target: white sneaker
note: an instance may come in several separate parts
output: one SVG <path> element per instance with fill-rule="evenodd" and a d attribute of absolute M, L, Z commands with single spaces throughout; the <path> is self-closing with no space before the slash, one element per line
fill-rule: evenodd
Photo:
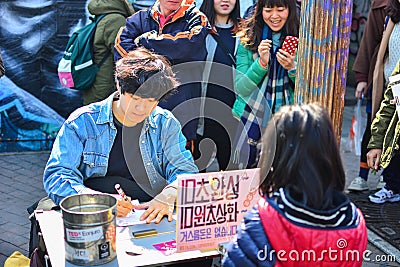
<path fill-rule="evenodd" d="M 400 201 L 400 194 L 394 194 L 392 190 L 387 190 L 385 187 L 378 191 L 372 195 L 369 196 L 369 198 L 371 202 L 379 204 L 387 202 L 396 202 Z"/>
<path fill-rule="evenodd" d="M 358 191 L 362 191 L 369 190 L 368 184 L 367 183 L 364 179 L 360 177 L 356 177 L 350 184 L 348 187 L 348 190 Z"/>
<path fill-rule="evenodd" d="M 383 180 L 383 176 L 381 175 L 379 179 L 379 181 L 377 185 L 377 189 L 382 189 L 386 184 Z"/>

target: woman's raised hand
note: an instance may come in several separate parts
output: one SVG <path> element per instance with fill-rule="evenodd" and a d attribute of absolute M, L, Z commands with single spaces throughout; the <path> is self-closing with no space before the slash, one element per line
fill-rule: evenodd
<path fill-rule="evenodd" d="M 258 47 L 258 53 L 260 58 L 259 59 L 260 63 L 264 68 L 268 65 L 270 57 L 270 50 L 272 43 L 272 41 L 267 39 L 261 41 Z"/>

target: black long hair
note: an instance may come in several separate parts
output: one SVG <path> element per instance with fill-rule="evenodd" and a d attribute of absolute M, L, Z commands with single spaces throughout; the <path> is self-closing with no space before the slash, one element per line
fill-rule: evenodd
<path fill-rule="evenodd" d="M 317 104 L 283 106 L 272 118 L 262 138 L 262 151 L 259 165 L 262 173 L 260 188 L 261 194 L 266 195 L 276 191 L 280 188 L 287 189 L 296 200 L 314 209 L 323 209 L 332 205 L 332 197 L 335 191 L 343 191 L 345 184 L 345 175 L 335 134 L 328 114 L 324 108 Z"/>
<path fill-rule="evenodd" d="M 211 25 L 212 29 L 214 29 L 216 15 L 214 7 L 214 0 L 204 0 L 201 5 L 200 10 L 201 11 L 206 15 Z M 240 0 L 236 0 L 236 3 L 234 8 L 230 14 L 229 15 L 229 19 L 234 25 L 233 30 L 234 34 L 239 28 L 239 24 L 241 20 L 240 15 Z"/>
<path fill-rule="evenodd" d="M 394 24 L 398 24 L 396 23 L 400 22 L 400 4 L 398 0 L 389 0 L 386 7 L 386 11 L 389 17 L 390 17 Z"/>
<path fill-rule="evenodd" d="M 289 14 L 287 20 L 283 29 L 282 28 L 281 43 L 287 35 L 295 36 L 298 37 L 299 31 L 299 18 L 297 13 L 296 0 L 258 0 L 255 7 L 255 11 L 251 17 L 245 20 L 238 35 L 241 37 L 241 42 L 246 45 L 247 48 L 254 52 L 257 52 L 257 49 L 262 39 L 262 35 L 264 26 L 264 22 L 262 14 L 264 7 L 285 7 L 289 9 Z"/>

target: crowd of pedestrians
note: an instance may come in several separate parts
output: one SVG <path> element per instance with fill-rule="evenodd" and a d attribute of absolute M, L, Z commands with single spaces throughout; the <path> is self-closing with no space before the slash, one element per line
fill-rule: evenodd
<path fill-rule="evenodd" d="M 362 141 L 359 177 L 355 178 L 349 186 L 349 190 L 361 191 L 368 190 L 367 179 L 370 168 L 377 171 L 383 168 L 382 177 L 383 181 L 377 184 L 379 191 L 369 196 L 370 201 L 377 204 L 400 201 L 400 173 L 396 163 L 399 147 L 396 132 L 388 126 L 391 121 L 391 127 L 396 127 L 398 115 L 392 112 L 388 112 L 388 108 L 396 108 L 396 104 L 389 101 L 394 98 L 391 89 L 390 77 L 399 74 L 395 67 L 400 59 L 400 53 L 397 48 L 400 44 L 399 38 L 400 30 L 400 2 L 396 0 L 381 1 L 374 0 L 372 6 L 361 44 L 353 69 L 355 71 L 357 80 L 356 97 L 360 99 L 364 96 L 367 100 L 366 110 L 367 114 L 367 124 Z M 384 94 L 391 99 L 383 99 Z"/>

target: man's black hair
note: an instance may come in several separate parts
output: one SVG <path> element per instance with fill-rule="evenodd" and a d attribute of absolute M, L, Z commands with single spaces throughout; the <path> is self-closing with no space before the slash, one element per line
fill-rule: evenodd
<path fill-rule="evenodd" d="M 170 64 L 165 57 L 154 53 L 144 48 L 138 48 L 128 53 L 125 57 L 124 57 L 117 61 L 116 66 L 115 76 L 120 88 L 121 94 L 128 93 L 144 98 L 154 98 L 158 101 L 171 95 L 174 89 L 179 85 L 175 78 L 175 74 L 173 72 Z"/>

